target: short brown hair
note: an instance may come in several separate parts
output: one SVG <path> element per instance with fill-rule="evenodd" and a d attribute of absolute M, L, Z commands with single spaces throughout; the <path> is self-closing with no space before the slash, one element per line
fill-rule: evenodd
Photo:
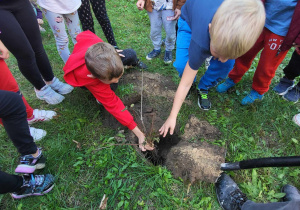
<path fill-rule="evenodd" d="M 214 51 L 220 55 L 229 59 L 234 59 L 239 57 L 247 52 L 253 46 L 260 35 L 264 27 L 266 15 L 265 14 L 265 10 L 261 0 L 225 0 L 218 9 L 215 14 L 212 20 L 211 25 L 210 35 L 211 39 L 211 44 L 214 48 Z"/>
<path fill-rule="evenodd" d="M 118 78 L 123 74 L 124 68 L 123 64 L 119 55 L 116 51 L 114 47 L 107 43 L 101 42 L 96 44 L 95 44 L 88 48 L 87 52 L 85 54 L 85 62 L 88 70 L 91 72 L 93 76 L 99 79 L 109 81 L 113 79 L 114 78 Z"/>

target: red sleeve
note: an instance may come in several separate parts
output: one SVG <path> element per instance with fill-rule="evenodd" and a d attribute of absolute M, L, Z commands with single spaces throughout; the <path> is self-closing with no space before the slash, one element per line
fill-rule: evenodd
<path fill-rule="evenodd" d="M 126 108 L 123 103 L 117 95 L 111 90 L 110 85 L 105 84 L 99 81 L 91 85 L 85 86 L 104 107 L 107 111 L 111 114 L 123 125 L 127 127 L 129 128 L 127 129 L 133 130 L 137 125 L 134 120 L 133 117 Z"/>

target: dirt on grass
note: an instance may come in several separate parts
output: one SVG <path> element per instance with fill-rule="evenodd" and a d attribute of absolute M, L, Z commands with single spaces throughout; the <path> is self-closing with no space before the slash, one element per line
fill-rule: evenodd
<path fill-rule="evenodd" d="M 121 98 L 127 108 L 133 116 L 139 127 L 146 135 L 147 141 L 154 142 L 155 148 L 153 151 L 141 152 L 136 145 L 136 150 L 142 154 L 146 158 L 155 165 L 164 165 L 172 172 L 175 177 L 180 177 L 184 180 L 193 183 L 199 180 L 214 183 L 221 172 L 220 168 L 220 164 L 225 162 L 225 148 L 213 144 L 213 141 L 221 138 L 221 132 L 215 127 L 211 125 L 206 121 L 201 121 L 192 115 L 185 126 L 184 134 L 180 135 L 178 128 L 182 126 L 177 125 L 173 135 L 168 135 L 164 138 L 160 136 L 158 131 L 165 121 L 169 114 L 177 87 L 173 82 L 170 77 L 163 76 L 159 74 L 154 74 L 147 72 L 134 71 L 123 76 L 121 83 L 128 84 L 133 84 L 134 88 L 134 93 Z M 106 112 L 104 125 L 116 128 L 121 126 L 111 115 Z M 126 132 L 126 140 L 132 143 L 138 143 L 138 140 L 132 132 Z M 142 84 L 143 82 L 143 90 L 141 93 Z"/>

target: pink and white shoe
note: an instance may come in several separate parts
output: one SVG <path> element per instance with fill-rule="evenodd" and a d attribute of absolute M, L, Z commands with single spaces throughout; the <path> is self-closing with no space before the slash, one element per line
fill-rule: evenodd
<path fill-rule="evenodd" d="M 31 154 L 27 155 L 21 156 L 19 165 L 17 167 L 15 170 L 15 173 L 21 173 L 28 174 L 35 173 L 33 172 L 37 169 L 41 169 L 45 167 L 45 164 L 46 160 L 42 153 L 42 152 L 41 148 L 37 148 L 39 153 L 37 157 L 33 157 Z"/>
<path fill-rule="evenodd" d="M 35 109 L 33 110 L 33 114 L 32 118 L 27 119 L 29 125 L 34 124 L 32 123 L 47 121 L 51 120 L 53 117 L 57 115 L 55 111 L 47 110 L 43 110 Z"/>

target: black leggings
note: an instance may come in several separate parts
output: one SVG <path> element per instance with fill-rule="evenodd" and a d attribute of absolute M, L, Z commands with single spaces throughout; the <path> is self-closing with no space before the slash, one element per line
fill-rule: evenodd
<path fill-rule="evenodd" d="M 288 65 L 285 67 L 283 71 L 284 71 L 285 75 L 288 79 L 293 80 L 297 77 L 300 76 L 300 56 L 295 49 L 294 53 L 293 53 Z M 300 81 L 298 84 L 299 88 L 300 86 Z"/>
<path fill-rule="evenodd" d="M 23 184 L 23 180 L 22 176 L 20 176 L 8 174 L 4 172 L 0 171 L 0 194 L 16 192 L 20 189 Z"/>
<path fill-rule="evenodd" d="M 30 134 L 29 128 L 27 120 L 27 115 L 25 106 L 22 99 L 22 96 L 16 93 L 8 91 L 0 90 L 0 118 L 2 119 L 3 125 L 9 137 L 10 138 L 20 154 L 23 155 L 33 154 L 37 152 L 37 147 L 33 140 L 32 136 Z"/>
<path fill-rule="evenodd" d="M 82 25 L 82 28 L 84 31 L 89 30 L 95 33 L 93 19 L 90 8 L 90 3 L 88 2 L 91 2 L 94 13 L 98 21 L 101 26 L 108 43 L 114 46 L 118 46 L 115 40 L 113 30 L 111 26 L 111 24 L 106 11 L 105 0 L 82 0 L 82 4 L 80 8 L 78 10 L 79 17 Z"/>
<path fill-rule="evenodd" d="M 38 90 L 45 86 L 43 79 L 46 81 L 51 81 L 54 77 L 51 66 L 46 53 L 43 47 L 41 36 L 35 14 L 31 5 L 28 0 L 4 0 L 0 2 L 0 31 L 1 29 L 0 39 L 12 54 L 16 57 L 20 71 L 31 84 Z"/>

